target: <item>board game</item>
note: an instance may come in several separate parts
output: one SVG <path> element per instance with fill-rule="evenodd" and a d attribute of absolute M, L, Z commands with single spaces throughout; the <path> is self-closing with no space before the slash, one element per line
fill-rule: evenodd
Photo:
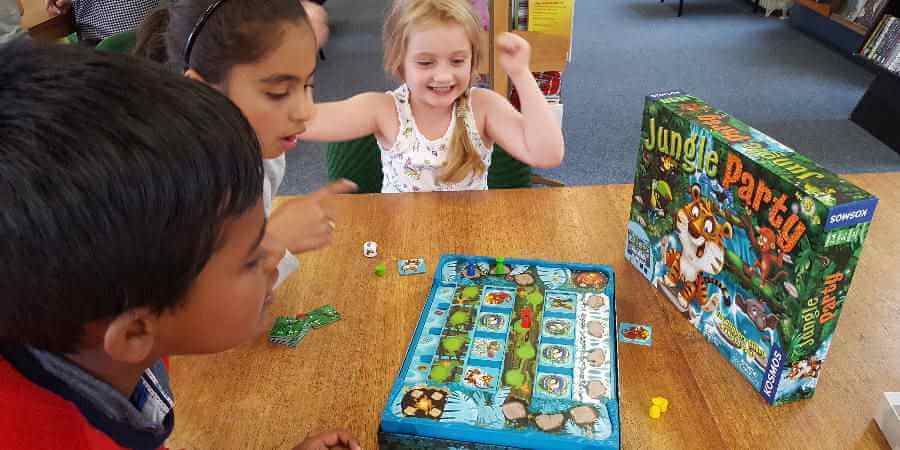
<path fill-rule="evenodd" d="M 403 364 L 382 415 L 379 442 L 380 449 L 452 448 L 457 449 L 618 449 L 620 432 L 618 401 L 614 272 L 608 266 L 455 255 L 443 255 L 436 266 L 432 285 Z"/>
<path fill-rule="evenodd" d="M 673 91 L 647 96 L 626 240 L 626 257 L 771 404 L 780 404 L 812 396 L 850 285 L 877 201 L 875 197 L 750 126 L 688 94 Z"/>

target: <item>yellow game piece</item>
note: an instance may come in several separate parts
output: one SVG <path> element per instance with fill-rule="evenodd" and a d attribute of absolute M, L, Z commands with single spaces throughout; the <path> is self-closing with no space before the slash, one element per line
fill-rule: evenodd
<path fill-rule="evenodd" d="M 649 413 L 650 418 L 654 419 L 658 419 L 659 418 L 661 414 L 661 410 L 659 406 L 654 404 L 650 406 Z"/>
<path fill-rule="evenodd" d="M 666 398 L 662 397 L 655 397 L 651 399 L 653 405 L 659 406 L 661 412 L 665 413 L 667 410 L 668 405 L 668 401 Z"/>

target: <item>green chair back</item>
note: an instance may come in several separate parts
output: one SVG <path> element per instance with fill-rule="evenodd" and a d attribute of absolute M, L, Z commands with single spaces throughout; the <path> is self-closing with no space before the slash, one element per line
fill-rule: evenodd
<path fill-rule="evenodd" d="M 488 170 L 487 182 L 489 189 L 504 189 L 530 187 L 532 186 L 532 168 L 526 164 L 514 158 L 501 147 L 495 143 L 492 154 L 492 162 Z"/>
<path fill-rule="evenodd" d="M 110 36 L 102 40 L 96 45 L 95 49 L 116 53 L 130 53 L 136 45 L 137 35 L 136 31 L 125 31 Z M 73 32 L 62 39 L 62 42 L 68 44 L 79 44 L 80 41 L 77 33 Z"/>
<path fill-rule="evenodd" d="M 110 36 L 102 40 L 97 44 L 96 49 L 115 53 L 130 53 L 135 46 L 137 37 L 136 32 L 132 31 L 124 31 Z"/>
<path fill-rule="evenodd" d="M 379 148 L 373 135 L 363 137 L 349 141 L 328 143 L 326 153 L 326 162 L 329 179 L 333 181 L 342 178 L 349 179 L 358 185 L 358 193 L 374 193 L 381 192 L 383 177 Z M 488 170 L 488 188 L 493 189 L 500 189 L 530 187 L 532 183 L 532 176 L 531 167 L 515 159 L 500 147 L 495 145 L 493 150 L 492 163 Z"/>
<path fill-rule="evenodd" d="M 383 176 L 379 150 L 376 140 L 373 134 L 356 139 L 342 142 L 332 142 L 327 145 L 326 156 L 326 163 L 329 180 L 334 181 L 341 178 L 345 178 L 357 184 L 358 188 L 357 193 L 381 193 Z"/>

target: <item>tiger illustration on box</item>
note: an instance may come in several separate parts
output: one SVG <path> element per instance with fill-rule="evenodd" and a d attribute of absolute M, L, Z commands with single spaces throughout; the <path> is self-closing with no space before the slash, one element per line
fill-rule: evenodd
<path fill-rule="evenodd" d="M 707 283 L 717 285 L 727 297 L 726 287 L 717 279 L 705 276 L 706 272 L 714 276 L 723 270 L 725 249 L 723 239 L 732 238 L 732 225 L 728 222 L 720 224 L 717 220 L 710 201 L 702 197 L 700 187 L 696 184 L 691 187 L 692 200 L 676 211 L 675 217 L 677 237 L 682 246 L 680 251 L 665 245 L 663 251 L 665 263 L 668 270 L 663 280 L 666 285 L 672 288 L 681 287 L 674 300 L 681 311 L 686 311 L 691 302 L 696 302 L 705 312 L 714 311 L 719 302 L 718 297 L 712 297 L 708 295 Z"/>

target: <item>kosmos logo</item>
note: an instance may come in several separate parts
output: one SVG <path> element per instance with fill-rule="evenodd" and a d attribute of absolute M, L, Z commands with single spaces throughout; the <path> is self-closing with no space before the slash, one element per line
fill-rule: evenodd
<path fill-rule="evenodd" d="M 780 375 L 783 361 L 783 354 L 778 346 L 773 346 L 768 367 L 762 389 L 763 395 L 770 404 L 774 402 L 774 396 L 777 390 L 780 379 Z"/>

